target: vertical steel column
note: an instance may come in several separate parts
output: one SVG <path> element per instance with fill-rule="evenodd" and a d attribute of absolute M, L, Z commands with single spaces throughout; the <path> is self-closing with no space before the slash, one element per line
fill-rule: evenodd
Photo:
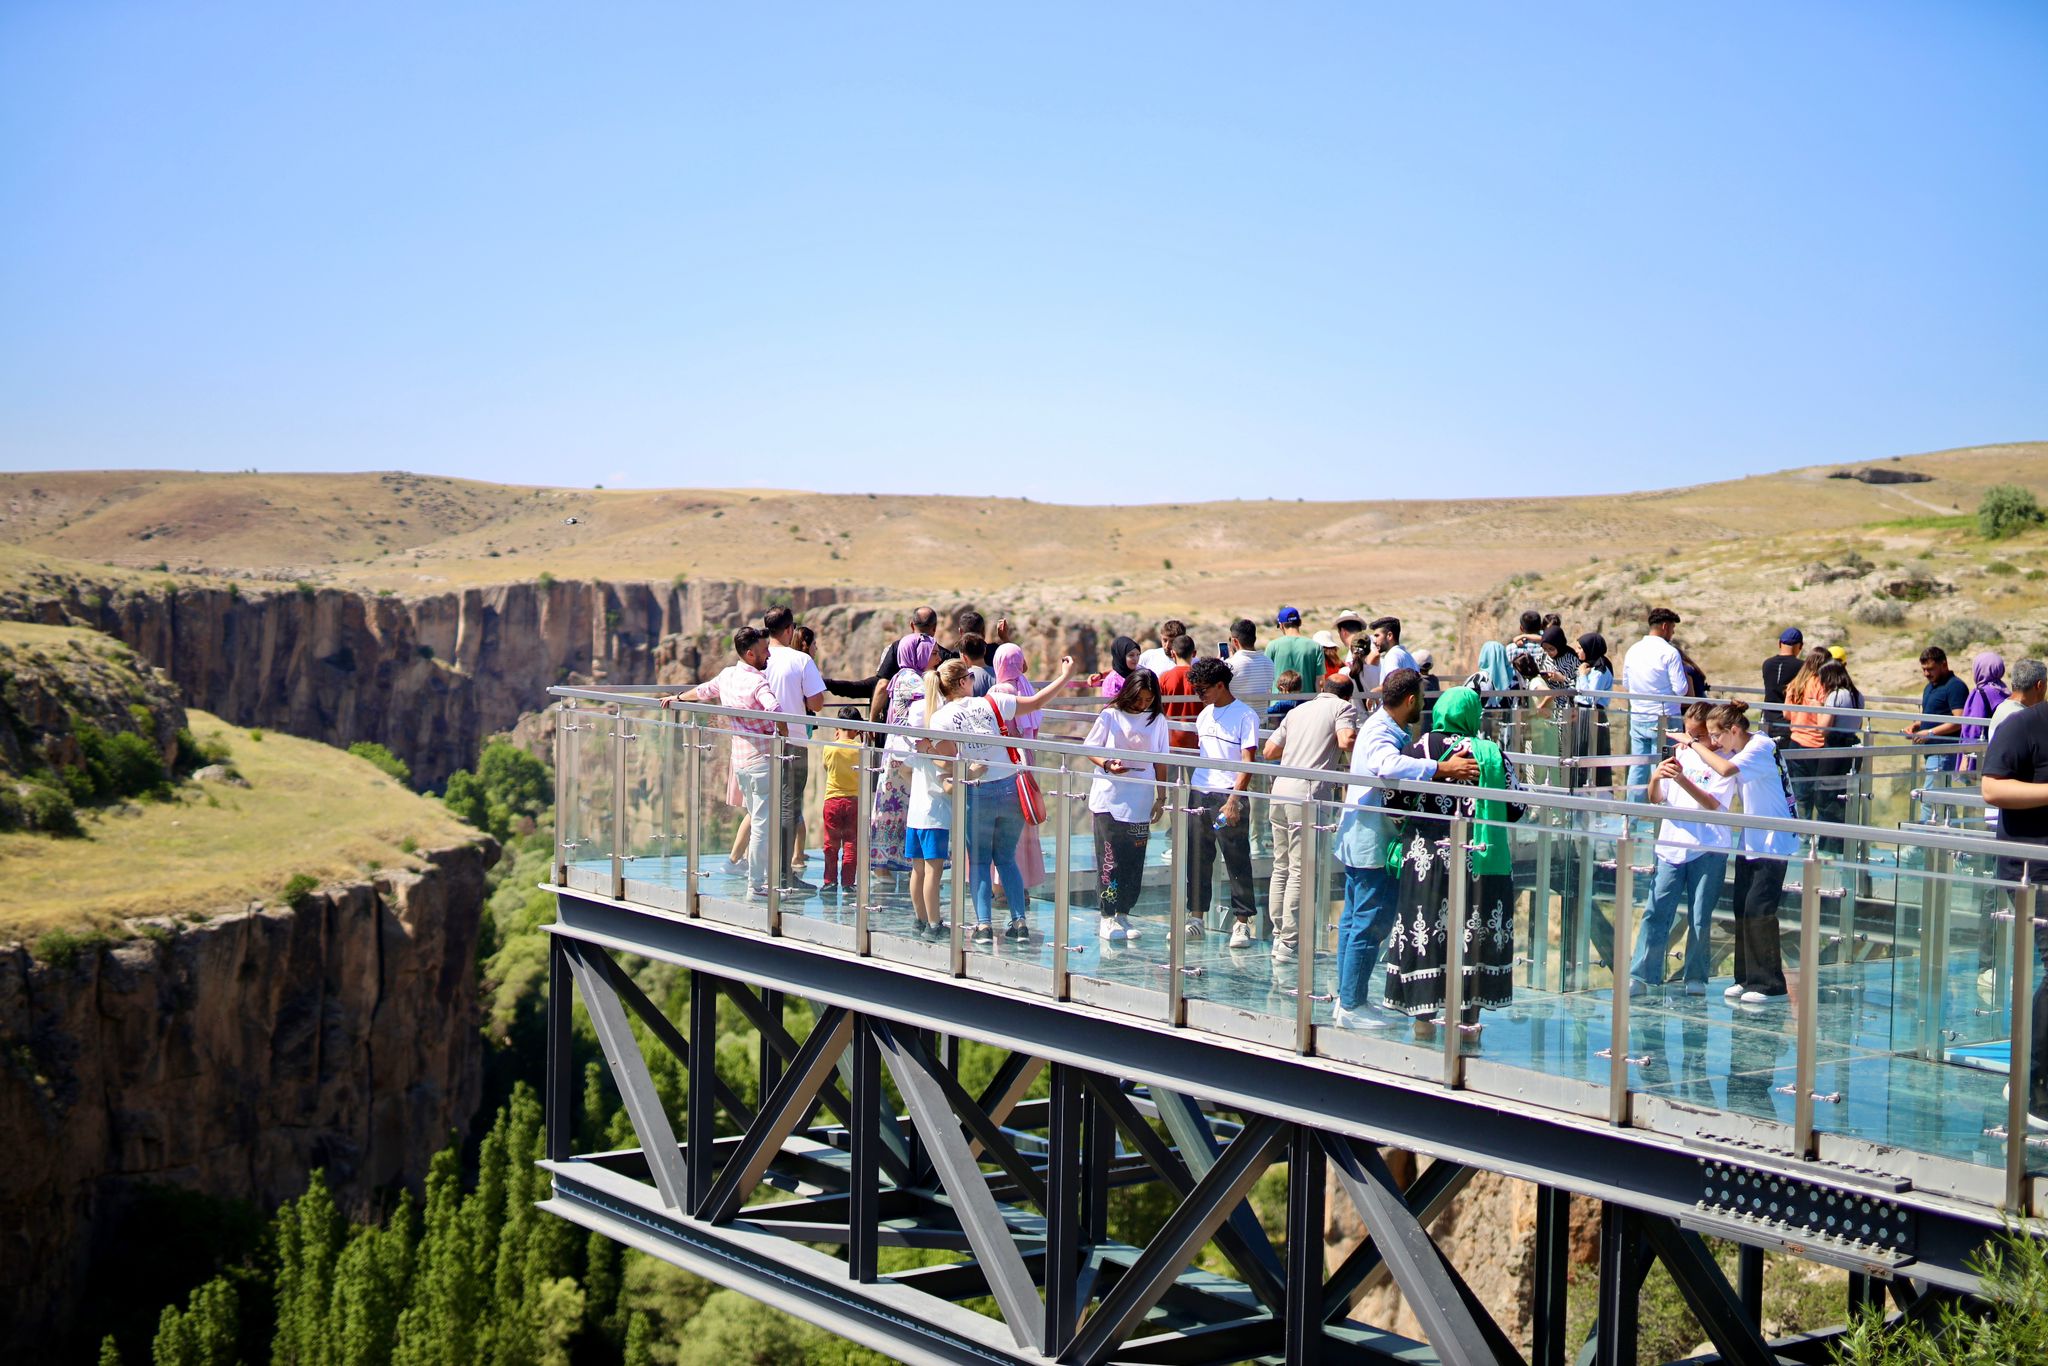
<path fill-rule="evenodd" d="M 1289 1139 L 1284 1292 L 1284 1359 L 1288 1366 L 1312 1366 L 1320 1360 L 1326 1307 L 1323 1300 L 1326 1163 L 1324 1148 L 1315 1132 L 1306 1125 L 1294 1125 Z"/>
<path fill-rule="evenodd" d="M 612 829 L 610 884 L 612 898 L 624 900 L 624 866 L 627 843 L 625 755 L 626 734 L 622 705 L 615 703 L 609 706 L 612 747 Z"/>
<path fill-rule="evenodd" d="M 863 738 L 857 762 L 857 785 L 855 827 L 856 876 L 855 895 L 855 951 L 858 956 L 871 955 L 872 841 L 871 813 L 874 773 L 869 763 L 871 750 L 879 757 L 879 749 L 866 744 Z"/>
<path fill-rule="evenodd" d="M 684 762 L 685 793 L 687 913 L 693 918 L 700 914 L 700 885 L 703 874 L 701 853 L 703 800 L 702 793 L 702 753 L 708 742 L 704 740 L 701 719 L 693 713 L 686 718 L 683 737 L 686 747 Z"/>
<path fill-rule="evenodd" d="M 691 970 L 690 1023 L 686 1086 L 686 1211 L 701 1210 L 715 1179 L 716 1100 L 715 1069 L 718 979 L 705 972 Z"/>
<path fill-rule="evenodd" d="M 1083 1086 L 1081 1090 L 1084 1105 L 1082 1163 L 1086 1179 L 1083 1194 L 1082 1235 L 1084 1245 L 1100 1244 L 1109 1240 L 1108 1215 L 1112 1184 L 1109 1170 L 1117 1148 L 1115 1120 L 1093 1091 Z"/>
<path fill-rule="evenodd" d="M 1070 790 L 1072 771 L 1072 756 L 1061 755 L 1059 760 L 1057 797 L 1054 809 L 1055 861 L 1052 950 L 1053 998 L 1057 1001 L 1067 1001 L 1070 995 L 1069 943 L 1072 794 Z"/>
<path fill-rule="evenodd" d="M 782 1058 L 764 1033 L 759 1050 L 759 1094 L 764 1104 L 783 1074 Z M 763 1010 L 779 1029 L 786 1025 L 785 1002 L 784 994 L 780 991 L 763 987 L 759 993 Z"/>
<path fill-rule="evenodd" d="M 1536 1193 L 1537 1201 L 1532 1293 L 1532 1351 L 1529 1366 L 1564 1366 L 1570 1354 L 1567 1327 L 1567 1302 L 1570 1271 L 1570 1193 L 1556 1187 L 1539 1186 Z"/>
<path fill-rule="evenodd" d="M 785 880 L 786 851 L 784 847 L 781 815 L 782 795 L 786 778 L 784 773 L 785 741 L 779 728 L 768 739 L 768 792 L 764 814 L 769 829 L 765 832 L 764 857 L 767 863 L 767 933 L 771 936 L 780 936 L 782 903 L 781 888 Z M 749 878 L 759 875 L 761 870 L 749 868 Z"/>
<path fill-rule="evenodd" d="M 1635 1270 L 1638 1235 L 1632 1211 L 1623 1206 L 1603 1201 L 1599 1234 L 1599 1283 L 1594 1362 L 1599 1366 L 1634 1366 L 1638 1359 L 1638 1308 Z"/>
<path fill-rule="evenodd" d="M 1168 828 L 1171 864 L 1169 927 L 1169 973 L 1167 987 L 1166 1024 L 1176 1028 L 1185 1025 L 1184 981 L 1186 922 L 1189 917 L 1188 886 L 1192 873 L 1192 852 L 1189 846 L 1189 788 L 1184 781 L 1187 775 L 1184 769 L 1172 795 L 1172 813 Z"/>
<path fill-rule="evenodd" d="M 1796 1040 L 1794 1136 L 1794 1154 L 1802 1158 L 1815 1157 L 1814 1117 L 1819 973 L 1820 858 L 1810 852 L 1803 865 L 1800 934 L 1800 972 Z"/>
<path fill-rule="evenodd" d="M 1626 834 L 1616 840 L 1616 874 L 1612 926 L 1611 957 L 1613 981 L 1610 1034 L 1609 1123 L 1625 1128 L 1631 1121 L 1629 1081 L 1629 1006 L 1633 979 L 1630 972 L 1633 906 L 1633 839 Z"/>
<path fill-rule="evenodd" d="M 849 1230 L 849 1274 L 857 1283 L 870 1284 L 878 1280 L 879 1214 L 879 1159 L 881 1142 L 878 1125 L 884 1095 L 880 1082 L 880 1052 L 866 1017 L 855 1016 L 850 1050 L 851 1056 Z"/>
<path fill-rule="evenodd" d="M 1752 1326 L 1760 1327 L 1762 1320 L 1761 1309 L 1763 1292 L 1765 1263 L 1763 1249 L 1746 1245 L 1738 1245 L 1738 1298 L 1744 1318 Z"/>
<path fill-rule="evenodd" d="M 1463 817 L 1451 821 L 1450 842 L 1449 900 L 1446 921 L 1444 1021 L 1441 1032 L 1444 1083 L 1447 1088 L 1461 1089 L 1463 1078 L 1462 1035 L 1460 1025 L 1463 1006 L 1464 935 L 1470 896 L 1468 885 L 1470 822 Z"/>
<path fill-rule="evenodd" d="M 546 1012 L 545 1093 L 546 1135 L 546 1157 L 556 1162 L 571 1156 L 578 1090 L 573 1074 L 572 1030 L 573 986 L 564 943 L 559 936 L 549 935 L 549 987 Z"/>
<path fill-rule="evenodd" d="M 2022 883 L 2015 896 L 2010 1014 L 2012 1035 L 2006 1124 L 2007 1140 L 2003 1209 L 2021 1219 L 2032 1217 L 2031 1183 L 2027 1166 L 2027 1138 L 2029 1131 L 2033 1065 L 2032 1046 L 2034 981 L 2040 969 L 2035 952 L 2036 933 L 2035 916 L 2036 888 L 2030 881 L 2031 868 L 2022 865 Z"/>
<path fill-rule="evenodd" d="M 956 978 L 965 976 L 966 898 L 971 854 L 968 824 L 967 785 L 961 775 L 965 767 L 956 760 L 953 765 L 954 778 L 950 798 L 951 849 L 950 870 L 952 879 L 950 890 L 950 973 Z"/>
<path fill-rule="evenodd" d="M 1296 877 L 1303 883 L 1296 926 L 1296 1010 L 1294 1047 L 1297 1054 L 1308 1055 L 1313 1051 L 1313 994 L 1315 958 L 1324 906 L 1321 891 L 1322 856 L 1315 794 L 1312 790 L 1301 805 L 1301 822 Z"/>
<path fill-rule="evenodd" d="M 1066 1349 L 1078 1327 L 1083 1306 L 1079 1301 L 1083 1254 L 1082 1204 L 1083 1166 L 1081 1158 L 1083 1099 L 1079 1082 L 1071 1066 L 1056 1062 L 1049 1065 L 1050 1082 L 1046 1174 L 1046 1262 L 1044 1272 L 1045 1351 L 1055 1357 Z"/>

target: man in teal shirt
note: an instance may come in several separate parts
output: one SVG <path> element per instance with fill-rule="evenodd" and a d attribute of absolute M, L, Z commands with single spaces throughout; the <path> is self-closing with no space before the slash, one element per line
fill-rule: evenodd
<path fill-rule="evenodd" d="M 1315 695 L 1324 673 L 1322 648 L 1301 631 L 1302 616 L 1299 610 L 1291 606 L 1282 606 L 1275 618 L 1282 634 L 1268 645 L 1267 653 L 1272 660 L 1276 676 L 1291 669 L 1302 679 L 1301 691 L 1310 696 Z"/>

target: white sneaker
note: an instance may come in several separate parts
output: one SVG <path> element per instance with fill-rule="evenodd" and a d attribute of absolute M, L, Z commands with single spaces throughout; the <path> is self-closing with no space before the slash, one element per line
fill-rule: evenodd
<path fill-rule="evenodd" d="M 1272 952 L 1276 964 L 1291 964 L 1295 962 L 1297 957 L 1296 947 L 1281 941 L 1275 941 Z"/>
<path fill-rule="evenodd" d="M 1108 941 L 1122 941 L 1128 937 L 1128 932 L 1119 922 L 1119 918 L 1112 916 L 1099 917 L 1098 937 Z"/>
<path fill-rule="evenodd" d="M 2048 1115 L 2036 1114 L 2030 1110 L 2028 1114 L 2028 1122 L 2030 1127 L 2048 1129 Z M 2002 1099 L 2009 1104 L 2010 1098 L 2010 1083 L 2008 1082 L 2002 1089 Z M 1341 1015 L 1341 1007 L 1338 1011 Z"/>
<path fill-rule="evenodd" d="M 1141 936 L 1142 930 L 1130 922 L 1127 915 L 1120 914 L 1114 917 L 1115 922 L 1122 931 L 1124 939 L 1135 939 Z"/>
<path fill-rule="evenodd" d="M 1201 919 L 1191 917 L 1185 922 L 1184 933 L 1187 939 L 1196 940 L 1205 937 L 1207 933 L 1207 927 Z"/>
<path fill-rule="evenodd" d="M 1252 947 L 1253 940 L 1247 921 L 1239 919 L 1234 922 L 1228 943 L 1228 947 L 1235 949 Z"/>
<path fill-rule="evenodd" d="M 1390 1026 L 1391 1021 L 1369 1005 L 1363 1005 L 1356 1010 L 1347 1010 L 1339 1004 L 1333 1004 L 1333 1023 L 1335 1027 L 1348 1030 L 1384 1030 Z"/>
<path fill-rule="evenodd" d="M 1732 999 L 1741 997 L 1745 993 L 1745 989 L 1739 982 L 1730 985 L 1724 992 L 1724 996 Z"/>
<path fill-rule="evenodd" d="M 1631 998 L 1644 995 L 1648 989 L 1648 984 L 1641 980 L 1631 977 L 1628 994 Z"/>
<path fill-rule="evenodd" d="M 1772 996 L 1760 991 L 1744 991 L 1739 999 L 1743 1004 L 1752 1005 L 1761 1005 L 1775 1002 L 1782 1003 L 1789 998 L 1784 995 Z"/>
<path fill-rule="evenodd" d="M 1707 992 L 1706 984 L 1702 982 L 1688 982 L 1685 988 L 1685 994 L 1689 996 L 1704 997 Z"/>

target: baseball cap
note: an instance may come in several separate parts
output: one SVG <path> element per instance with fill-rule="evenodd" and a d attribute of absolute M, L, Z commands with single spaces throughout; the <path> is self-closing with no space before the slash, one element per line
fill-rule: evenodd
<path fill-rule="evenodd" d="M 1363 627 L 1365 621 L 1358 612 L 1348 608 L 1339 610 L 1334 619 L 1334 625 L 1341 626 L 1348 622 Z"/>
<path fill-rule="evenodd" d="M 1341 640 L 1333 630 L 1323 630 L 1315 633 L 1313 637 L 1314 643 L 1319 647 L 1325 649 L 1341 649 Z"/>
<path fill-rule="evenodd" d="M 1844 647 L 1838 645 L 1829 647 L 1829 654 L 1834 661 L 1841 662 L 1846 662 L 1847 655 Z"/>
<path fill-rule="evenodd" d="M 1419 669 L 1426 670 L 1433 667 L 1433 655 L 1428 649 L 1420 649 L 1413 652 L 1413 656 L 1417 663 Z"/>
<path fill-rule="evenodd" d="M 1301 614 L 1297 608 L 1282 605 L 1276 616 L 1276 623 L 1282 625 L 1298 625 L 1301 620 Z"/>
<path fill-rule="evenodd" d="M 1780 644 L 1792 645 L 1801 644 L 1803 640 L 1803 635 L 1799 628 L 1791 627 L 1782 632 L 1780 638 Z"/>

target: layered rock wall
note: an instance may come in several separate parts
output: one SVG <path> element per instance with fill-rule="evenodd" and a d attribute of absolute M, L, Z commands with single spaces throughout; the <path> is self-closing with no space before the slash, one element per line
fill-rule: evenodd
<path fill-rule="evenodd" d="M 0 1357 L 37 1351 L 68 1323 L 95 1251 L 94 1231 L 116 1227 L 122 1202 L 144 1183 L 166 1184 L 268 1208 L 301 1192 L 311 1169 L 324 1168 L 344 1208 L 366 1206 L 374 1192 L 422 1180 L 430 1157 L 467 1123 L 479 1100 L 482 1055 L 474 964 L 485 874 L 497 851 L 489 840 L 428 853 L 424 872 L 380 871 L 373 881 L 321 889 L 291 908 L 255 906 L 196 924 L 156 924 L 150 937 L 84 949 L 61 961 L 39 961 L 24 944 L 0 949 L 0 1153 Z"/>

